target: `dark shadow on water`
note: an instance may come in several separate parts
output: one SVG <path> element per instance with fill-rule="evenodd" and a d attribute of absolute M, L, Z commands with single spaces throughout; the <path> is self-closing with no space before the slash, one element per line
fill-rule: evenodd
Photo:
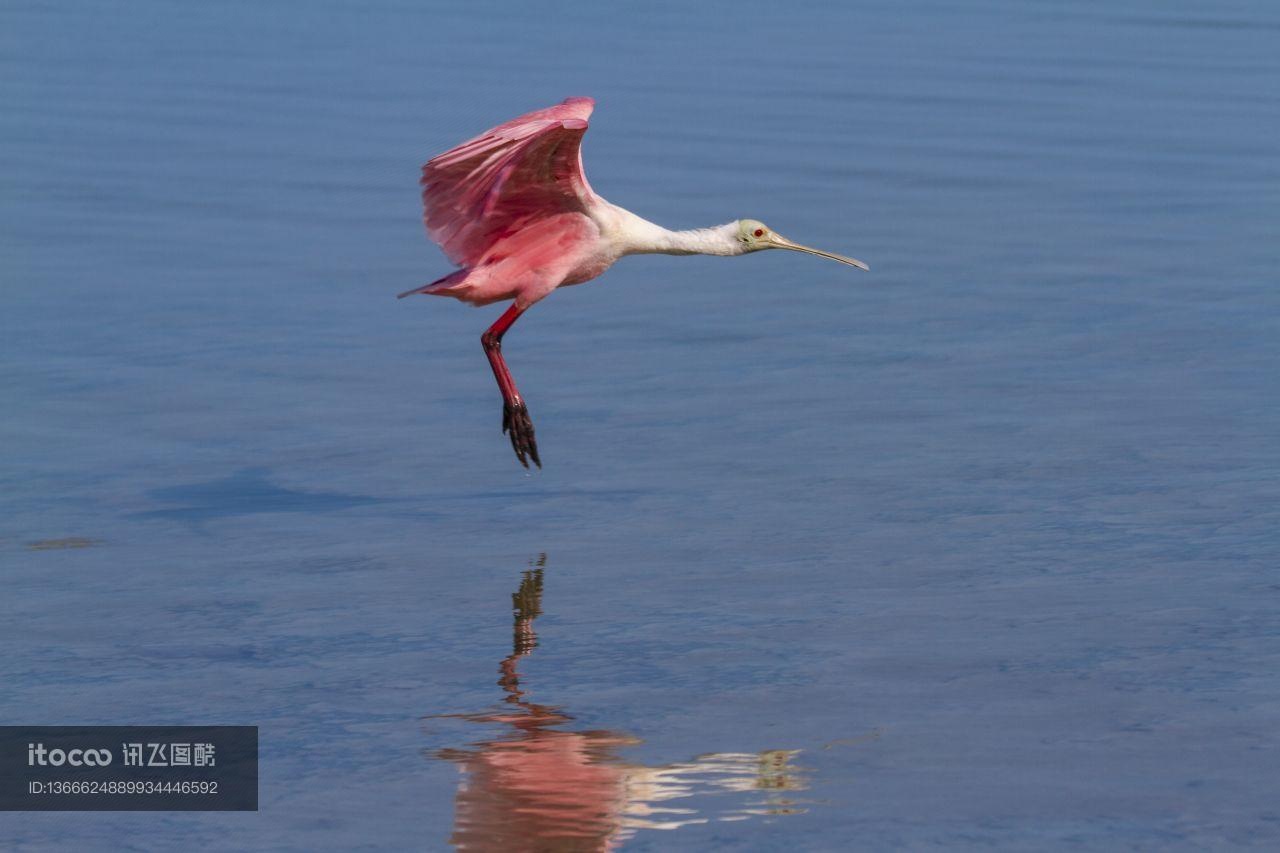
<path fill-rule="evenodd" d="M 523 573 L 513 597 L 513 652 L 499 663 L 502 704 L 483 713 L 432 715 L 425 720 L 453 719 L 500 727 L 499 735 L 460 747 L 428 751 L 430 758 L 451 761 L 464 772 L 455 799 L 455 827 L 449 842 L 459 849 L 601 851 L 614 849 L 641 830 L 672 830 L 691 825 L 798 814 L 807 811 L 790 793 L 809 788 L 805 770 L 792 764 L 799 750 L 704 754 L 682 762 L 649 767 L 624 760 L 618 751 L 642 741 L 621 731 L 573 729 L 574 718 L 559 707 L 528 701 L 516 665 L 539 646 L 533 623 L 542 612 L 545 554 Z"/>
<path fill-rule="evenodd" d="M 28 542 L 27 549 L 35 551 L 77 549 L 92 547 L 102 543 L 98 540 L 74 536 L 55 539 L 47 539 Z"/>
<path fill-rule="evenodd" d="M 532 497 L 543 498 L 584 498 L 606 503 L 619 504 L 633 503 L 638 499 L 650 496 L 654 492 L 650 490 L 634 489 L 602 489 L 547 487 L 535 483 L 529 487 L 519 490 L 502 490 L 460 491 L 450 496 L 451 500 L 460 501 L 528 500 Z"/>
<path fill-rule="evenodd" d="M 337 492 L 303 491 L 284 488 L 269 481 L 269 469 L 261 467 L 244 468 L 225 478 L 161 488 L 148 492 L 148 497 L 160 502 L 180 505 L 136 513 L 131 517 L 145 519 L 161 519 L 196 522 L 228 517 L 266 513 L 307 513 L 335 511 L 387 502 L 386 499 Z"/>
<path fill-rule="evenodd" d="M 431 508 L 441 502 L 440 497 L 429 493 L 396 499 L 338 492 L 294 490 L 272 483 L 269 467 L 244 467 L 228 477 L 154 489 L 146 493 L 151 500 L 170 506 L 133 513 L 130 518 L 176 521 L 198 526 L 203 522 L 232 517 L 271 513 L 319 513 L 340 511 L 365 506 L 380 505 L 388 515 L 412 519 L 439 518 L 443 514 Z M 648 493 L 641 490 L 599 490 L 544 488 L 536 485 L 524 490 L 453 491 L 448 495 L 447 502 L 451 506 L 466 501 L 493 503 L 513 500 L 586 500 L 612 505 L 631 503 Z"/>

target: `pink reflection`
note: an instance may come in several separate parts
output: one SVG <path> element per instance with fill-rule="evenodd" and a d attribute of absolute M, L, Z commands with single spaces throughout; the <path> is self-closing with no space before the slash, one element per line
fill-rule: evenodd
<path fill-rule="evenodd" d="M 791 763 L 798 750 L 703 755 L 686 762 L 651 767 L 627 762 L 618 756 L 618 749 L 641 742 L 630 735 L 606 730 L 576 731 L 560 728 L 574 719 L 555 707 L 525 701 L 515 664 L 538 645 L 532 622 L 541 612 L 544 557 L 533 570 L 524 572 L 519 590 L 512 595 L 515 614 L 513 653 L 499 664 L 507 708 L 488 713 L 453 716 L 475 722 L 506 727 L 502 735 L 464 748 L 440 750 L 435 756 L 455 763 L 463 773 L 456 798 L 455 829 L 449 841 L 459 849 L 514 851 L 532 850 L 603 851 L 614 849 L 641 829 L 668 829 L 715 820 L 739 820 L 804 812 L 785 793 L 807 788 L 805 779 Z M 735 794 L 731 803 L 707 801 L 708 795 Z"/>

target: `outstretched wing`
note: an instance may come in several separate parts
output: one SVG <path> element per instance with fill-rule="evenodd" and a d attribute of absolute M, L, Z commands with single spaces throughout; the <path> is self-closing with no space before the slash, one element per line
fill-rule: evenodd
<path fill-rule="evenodd" d="M 477 266 L 494 243 L 536 220 L 565 212 L 583 212 L 595 197 L 583 172 L 579 147 L 595 102 L 589 98 L 570 98 L 558 105 L 529 113 L 494 128 L 428 161 L 423 167 L 421 182 L 427 233 L 455 264 Z"/>

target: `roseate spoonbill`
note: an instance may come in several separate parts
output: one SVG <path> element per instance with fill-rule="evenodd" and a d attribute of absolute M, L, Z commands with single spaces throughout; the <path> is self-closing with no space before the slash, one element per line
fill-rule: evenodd
<path fill-rule="evenodd" d="M 522 466 L 530 459 L 541 468 L 532 419 L 501 354 L 502 337 L 529 307 L 557 288 L 593 280 L 624 255 L 647 253 L 735 256 L 767 249 L 786 249 L 824 257 L 867 270 L 861 261 L 797 244 L 751 218 L 713 227 L 680 231 L 665 229 L 601 198 L 589 186 L 581 162 L 581 145 L 595 101 L 581 96 L 517 117 L 427 161 L 420 177 L 427 233 L 461 269 L 433 282 L 399 295 L 424 294 L 448 296 L 479 306 L 512 299 L 513 303 L 480 338 L 504 400 L 503 427 Z"/>

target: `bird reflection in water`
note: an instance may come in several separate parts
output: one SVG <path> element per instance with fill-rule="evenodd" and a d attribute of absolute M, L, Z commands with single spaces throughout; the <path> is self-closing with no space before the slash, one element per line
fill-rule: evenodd
<path fill-rule="evenodd" d="M 450 842 L 459 849 L 515 851 L 603 851 L 616 849 L 639 830 L 670 830 L 694 824 L 794 814 L 805 811 L 788 793 L 808 788 L 803 772 L 791 763 L 800 750 L 705 754 L 684 762 L 652 767 L 626 762 L 617 755 L 620 748 L 641 743 L 636 737 L 608 730 L 577 731 L 566 728 L 574 719 L 559 708 L 528 701 L 521 686 L 516 664 L 538 646 L 533 621 L 541 614 L 545 554 L 522 575 L 520 586 L 512 596 L 514 613 L 513 652 L 501 662 L 499 684 L 505 694 L 502 708 L 482 714 L 438 715 L 506 728 L 496 738 L 433 753 L 434 757 L 454 762 L 464 774 L 456 796 L 455 828 Z M 728 805 L 714 795 L 733 795 Z"/>

